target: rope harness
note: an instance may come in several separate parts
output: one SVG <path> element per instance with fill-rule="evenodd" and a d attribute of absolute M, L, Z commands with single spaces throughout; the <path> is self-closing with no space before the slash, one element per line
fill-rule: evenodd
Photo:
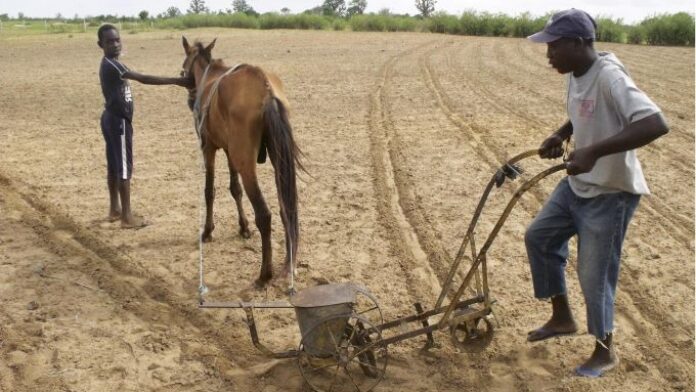
<path fill-rule="evenodd" d="M 196 92 L 196 98 L 193 106 L 193 110 L 194 125 L 201 149 L 201 170 L 205 173 L 205 166 L 203 152 L 203 141 L 202 132 L 212 98 L 217 91 L 219 84 L 223 78 L 237 70 L 243 64 L 238 64 L 228 70 L 216 79 L 209 92 L 205 103 L 201 109 L 201 100 L 203 93 L 203 87 L 206 81 L 211 64 L 212 63 L 208 63 L 203 74 L 200 85 L 201 88 Z M 209 291 L 204 282 L 204 267 L 203 244 L 202 231 L 199 235 L 199 284 L 198 291 L 200 304 L 204 304 L 204 297 Z M 199 184 L 199 192 L 203 199 L 199 204 L 199 223 L 202 228 L 204 225 L 204 215 L 203 206 L 205 202 L 205 196 Z M 203 177 L 205 182 L 205 175 Z"/>

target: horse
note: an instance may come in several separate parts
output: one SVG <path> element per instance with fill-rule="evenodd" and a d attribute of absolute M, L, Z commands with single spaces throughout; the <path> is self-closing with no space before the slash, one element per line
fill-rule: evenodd
<path fill-rule="evenodd" d="M 222 149 L 226 154 L 230 178 L 229 189 L 237 207 L 241 237 L 247 238 L 251 236 L 242 203 L 243 192 L 240 186 L 238 176 L 253 207 L 256 226 L 260 232 L 262 247 L 262 261 L 260 274 L 256 286 L 264 286 L 272 277 L 271 214 L 260 189 L 256 173 L 257 159 L 263 162 L 267 153 L 273 167 L 282 223 L 284 228 L 286 253 L 284 275 L 294 274 L 293 262 L 296 258 L 299 238 L 298 205 L 296 181 L 296 170 L 304 170 L 299 158 L 301 153 L 293 137 L 293 132 L 288 117 L 288 102 L 281 82 L 277 76 L 253 65 L 242 64 L 235 67 L 227 67 L 221 59 L 213 59 L 211 53 L 216 40 L 204 47 L 200 41 L 190 46 L 186 38 L 182 36 L 182 42 L 185 53 L 182 76 L 190 80 L 189 97 L 189 106 L 193 112 L 201 146 L 205 169 L 205 191 L 206 217 L 201 239 L 204 243 L 211 241 L 213 232 L 214 170 L 217 149 Z"/>

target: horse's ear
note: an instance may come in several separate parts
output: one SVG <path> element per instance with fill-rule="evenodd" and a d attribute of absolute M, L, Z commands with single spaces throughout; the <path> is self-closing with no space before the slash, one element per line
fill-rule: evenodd
<path fill-rule="evenodd" d="M 217 38 L 216 38 L 203 50 L 207 53 L 209 57 L 211 56 L 211 52 L 215 44 Z"/>
<path fill-rule="evenodd" d="M 188 54 L 190 50 L 190 47 L 188 42 L 185 36 L 182 35 L 182 40 L 183 48 L 185 49 L 185 53 Z"/>

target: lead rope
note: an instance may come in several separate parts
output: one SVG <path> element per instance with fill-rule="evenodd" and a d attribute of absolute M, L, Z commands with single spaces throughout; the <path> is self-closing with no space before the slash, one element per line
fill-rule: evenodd
<path fill-rule="evenodd" d="M 194 119 L 194 124 L 198 139 L 201 151 L 201 169 L 204 173 L 203 178 L 205 182 L 205 167 L 203 153 L 202 128 L 208 113 L 208 107 L 211 101 L 213 95 L 216 91 L 220 82 L 223 78 L 237 69 L 242 64 L 238 64 L 229 69 L 216 80 L 209 93 L 201 114 L 201 100 L 203 93 L 203 89 L 211 63 L 208 63 L 204 71 L 200 84 L 200 88 L 196 93 L 196 98 L 193 111 Z M 204 269 L 203 244 L 202 235 L 204 228 L 199 233 L 199 286 L 198 290 L 199 298 L 199 303 L 203 304 L 205 300 L 204 296 L 210 291 L 204 283 Z M 199 193 L 201 196 L 201 201 L 199 204 L 199 227 L 204 227 L 204 215 L 203 206 L 205 202 L 204 190 L 199 182 Z M 293 290 L 294 282 L 291 286 L 291 290 Z"/>
<path fill-rule="evenodd" d="M 204 174 L 202 177 L 205 182 L 205 167 L 202 146 L 203 148 L 202 135 L 202 127 L 207 113 L 207 109 L 201 114 L 200 102 L 204 84 L 210 67 L 209 63 L 203 74 L 202 80 L 200 84 L 200 90 L 197 92 L 193 110 L 194 120 L 194 125 L 199 143 L 199 147 L 201 152 L 200 166 L 201 170 Z M 206 301 L 204 297 L 209 291 L 204 282 L 204 269 L 203 244 L 202 235 L 204 229 L 199 230 L 199 285 L 198 289 L 199 303 L 202 304 Z M 203 206 L 205 202 L 204 187 L 199 181 L 199 195 L 201 195 L 201 200 L 199 203 L 199 227 L 204 228 L 204 216 Z"/>

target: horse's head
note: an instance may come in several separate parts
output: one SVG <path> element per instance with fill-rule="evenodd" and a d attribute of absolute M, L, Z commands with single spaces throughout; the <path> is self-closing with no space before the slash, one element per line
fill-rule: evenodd
<path fill-rule="evenodd" d="M 212 57 L 211 53 L 216 41 L 216 38 L 207 46 L 205 48 L 201 42 L 195 42 L 191 47 L 184 35 L 182 38 L 182 42 L 186 57 L 182 66 L 182 71 L 181 76 L 187 78 L 193 79 L 194 77 L 193 68 L 197 61 L 203 61 L 207 65 L 212 61 Z"/>

